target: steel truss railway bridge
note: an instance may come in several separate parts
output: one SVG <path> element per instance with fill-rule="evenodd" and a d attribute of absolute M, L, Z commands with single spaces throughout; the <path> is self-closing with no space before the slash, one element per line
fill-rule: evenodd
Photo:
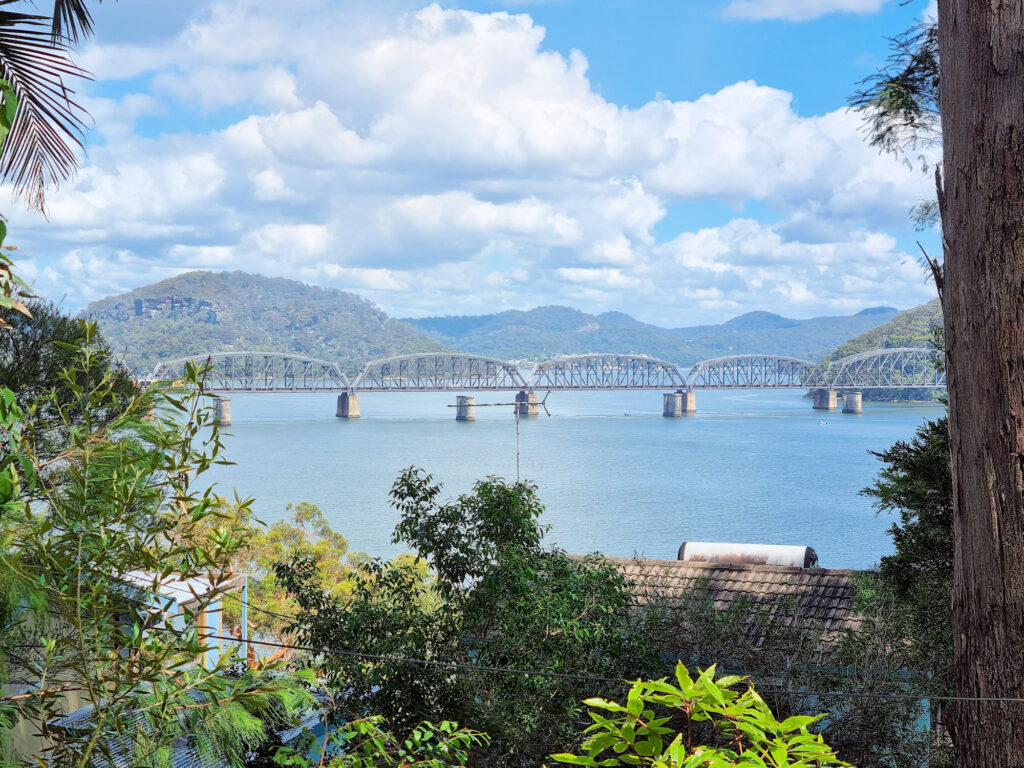
<path fill-rule="evenodd" d="M 827 367 L 796 358 L 758 354 L 726 356 L 702 361 L 687 370 L 672 363 L 637 354 L 593 354 L 562 357 L 541 363 L 526 373 L 512 363 L 474 355 L 454 353 L 429 353 L 395 356 L 367 362 L 352 380 L 336 364 L 299 355 L 258 352 L 239 352 L 199 355 L 158 363 L 150 378 L 155 381 L 172 381 L 182 378 L 187 365 L 209 366 L 206 375 L 209 390 L 217 393 L 250 392 L 338 392 L 338 417 L 359 418 L 359 392 L 516 392 L 517 413 L 534 416 L 538 411 L 538 391 L 662 390 L 665 416 L 679 416 L 696 412 L 695 395 L 696 390 L 747 389 L 793 389 L 814 391 L 814 409 L 836 410 L 841 392 L 844 412 L 861 413 L 861 394 L 864 389 L 942 389 L 947 385 L 937 350 L 922 348 L 888 348 L 865 352 L 831 362 Z M 456 413 L 459 420 L 473 420 L 475 400 L 471 395 L 460 394 Z M 223 421 L 230 421 L 229 400 L 223 397 L 218 401 Z"/>

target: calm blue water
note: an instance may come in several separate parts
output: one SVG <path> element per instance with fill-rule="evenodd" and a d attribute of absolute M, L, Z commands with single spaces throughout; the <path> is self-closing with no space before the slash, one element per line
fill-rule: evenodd
<path fill-rule="evenodd" d="M 698 414 L 680 419 L 663 418 L 661 392 L 553 392 L 547 400 L 552 415 L 521 420 L 521 475 L 537 484 L 551 529 L 547 541 L 576 554 L 597 551 L 610 555 L 673 558 L 684 539 L 811 545 L 818 551 L 822 567 L 868 568 L 891 549 L 885 530 L 891 519 L 876 516 L 870 500 L 857 494 L 875 478 L 880 463 L 868 453 L 909 437 L 924 419 L 940 416 L 942 407 L 865 403 L 863 415 L 815 412 L 799 391 L 697 392 Z M 335 419 L 335 394 L 232 394 L 232 425 L 226 438 L 227 458 L 237 463 L 211 472 L 222 493 L 256 497 L 255 510 L 266 523 L 283 517 L 286 503 L 308 501 L 317 504 L 355 549 L 386 558 L 402 551 L 389 540 L 398 515 L 389 507 L 387 493 L 400 470 L 412 464 L 426 468 L 452 497 L 469 489 L 476 479 L 492 474 L 515 478 L 515 427 L 511 407 L 478 408 L 476 423 L 455 422 L 452 393 L 381 393 L 360 395 L 361 421 Z M 477 403 L 510 401 L 510 393 L 477 393 Z"/>

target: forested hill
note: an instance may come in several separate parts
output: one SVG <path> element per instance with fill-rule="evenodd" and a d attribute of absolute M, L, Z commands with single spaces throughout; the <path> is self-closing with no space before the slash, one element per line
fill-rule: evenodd
<path fill-rule="evenodd" d="M 527 311 L 508 311 L 492 315 L 431 317 L 409 320 L 412 324 L 449 346 L 460 350 L 507 360 L 540 360 L 563 354 L 611 352 L 630 352 L 643 353 L 683 365 L 689 365 L 703 359 L 730 354 L 769 353 L 821 360 L 838 345 L 893 318 L 897 309 L 882 307 L 867 309 L 855 315 L 797 320 L 766 312 L 750 312 L 721 324 L 670 329 L 644 323 L 622 313 L 615 312 L 593 315 L 563 306 L 546 306 Z"/>
<path fill-rule="evenodd" d="M 933 329 L 942 325 L 942 313 L 939 300 L 935 300 L 896 315 L 891 321 L 863 333 L 836 348 L 830 357 L 836 359 L 872 349 L 888 347 L 927 347 L 933 339 Z"/>
<path fill-rule="evenodd" d="M 125 353 L 127 363 L 142 375 L 150 372 L 159 360 L 204 353 L 247 350 L 289 352 L 337 362 L 350 374 L 359 363 L 380 356 L 444 349 L 444 345 L 406 323 L 389 317 L 369 302 L 353 294 L 313 286 L 284 278 L 271 278 L 240 272 L 196 272 L 187 273 L 90 304 L 82 314 L 96 319 L 114 349 Z"/>

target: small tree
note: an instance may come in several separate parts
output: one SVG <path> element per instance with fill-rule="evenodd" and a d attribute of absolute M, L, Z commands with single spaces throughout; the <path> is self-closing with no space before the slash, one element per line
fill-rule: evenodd
<path fill-rule="evenodd" d="M 218 514 L 210 519 L 208 526 L 197 531 L 203 537 L 220 530 L 230 530 L 245 543 L 231 556 L 231 568 L 249 575 L 249 603 L 257 608 L 248 612 L 249 629 L 284 637 L 284 626 L 298 609 L 274 574 L 274 563 L 307 557 L 315 567 L 317 579 L 329 587 L 327 591 L 345 601 L 355 588 L 353 572 L 358 563 L 369 561 L 366 555 L 351 552 L 344 536 L 333 530 L 320 508 L 308 502 L 287 505 L 285 510 L 288 516 L 268 526 L 254 517 L 249 503 L 236 499 L 233 503 L 223 499 Z M 224 618 L 235 632 L 240 627 L 242 603 L 238 600 L 228 600 L 224 606 Z"/>
<path fill-rule="evenodd" d="M 332 768 L 461 768 L 469 763 L 472 750 L 486 745 L 489 740 L 486 734 L 458 727 L 455 722 L 445 721 L 436 724 L 426 721 L 418 724 L 403 738 L 397 737 L 384 726 L 384 719 L 376 715 L 345 723 L 332 731 L 322 741 L 307 733 L 300 748 L 285 746 L 274 751 L 268 765 L 308 768 L 315 763 L 309 754 L 320 754 L 315 764 Z"/>
<path fill-rule="evenodd" d="M 1020 95 L 1024 86 L 1024 17 L 1019 3 L 985 3 L 968 0 L 938 0 L 938 25 L 928 43 L 934 57 L 925 89 L 909 95 L 941 116 L 942 173 L 936 173 L 937 209 L 943 230 L 943 262 L 929 258 L 943 305 L 949 399 L 949 433 L 953 483 L 954 580 L 952 612 L 956 690 L 964 699 L 956 708 L 957 765 L 1001 766 L 1014 761 L 1024 749 L 1018 704 L 1008 701 L 1019 693 L 1019 681 L 1024 675 L 1024 629 L 1019 619 L 1024 603 L 1019 585 L 1024 577 L 1024 486 L 1020 481 L 1024 451 L 1024 372 L 1019 365 L 1024 307 L 1020 286 L 1024 280 L 1021 222 L 1024 205 L 1024 170 L 1016 159 L 1024 153 Z M 923 135 L 913 120 L 904 120 L 898 99 L 893 110 L 884 98 L 869 105 L 887 123 L 907 125 L 907 135 L 891 134 L 899 148 Z"/>
<path fill-rule="evenodd" d="M 896 513 L 901 518 L 888 529 L 896 552 L 881 559 L 880 587 L 890 592 L 899 603 L 905 616 L 908 636 L 916 657 L 918 667 L 927 670 L 927 688 L 921 693 L 950 696 L 953 692 L 953 637 L 950 613 L 953 584 L 953 496 L 947 418 L 924 423 L 910 441 L 899 441 L 888 449 L 875 455 L 885 464 L 874 484 L 862 492 L 872 497 L 879 512 Z"/>
<path fill-rule="evenodd" d="M 233 660 L 227 653 L 214 665 L 199 663 L 209 644 L 198 632 L 198 617 L 216 598 L 241 540 L 227 532 L 196 533 L 218 514 L 219 504 L 210 489 L 195 491 L 194 481 L 220 459 L 222 445 L 203 388 L 201 369 L 190 368 L 185 395 L 138 391 L 125 402 L 112 388 L 114 373 L 102 367 L 105 351 L 96 345 L 96 328 L 86 323 L 72 364 L 60 374 L 59 385 L 45 389 L 24 411 L 10 389 L 0 395 L 0 563 L 0 665 L 17 687 L 0 695 L 0 722 L 28 724 L 41 740 L 38 754 L 20 756 L 25 763 L 79 768 L 121 758 L 145 766 L 166 764 L 174 742 L 188 735 L 205 758 L 235 763 L 266 736 L 265 721 L 286 717 L 311 701 L 289 678 L 268 679 L 262 670 L 237 675 L 225 674 Z M 183 627 L 164 622 L 172 601 L 159 596 L 164 583 L 208 578 L 215 590 L 183 608 Z M 53 425 L 31 418 L 42 410 L 55 415 L 68 440 L 59 452 L 44 459 L 36 446 L 53 447 Z M 70 709 L 92 708 L 87 717 L 64 720 Z M 154 406 L 160 410 L 157 419 L 146 420 Z"/>
<path fill-rule="evenodd" d="M 93 407 L 88 415 L 93 427 L 104 421 L 120 417 L 127 402 L 138 393 L 130 373 L 120 362 L 101 335 L 95 329 L 89 330 L 85 321 L 70 316 L 50 302 L 35 300 L 26 303 L 21 311 L 14 308 L 0 308 L 0 327 L 7 326 L 0 334 L 0 382 L 15 394 L 15 399 L 27 419 L 31 420 L 35 452 L 42 459 L 52 458 L 68 445 L 71 428 L 81 424 L 86 415 L 81 411 L 85 404 L 80 392 L 93 390 L 101 380 L 113 395 L 105 401 L 103 409 Z M 78 343 L 88 333 L 90 337 L 89 367 L 83 366 Z M 67 374 L 74 371 L 75 380 L 69 383 Z"/>
<path fill-rule="evenodd" d="M 410 546 L 422 560 L 370 564 L 357 571 L 355 592 L 347 603 L 325 593 L 308 560 L 280 565 L 278 574 L 302 609 L 293 628 L 305 645 L 331 650 L 318 660 L 345 707 L 357 716 L 380 715 L 399 733 L 406 733 L 421 720 L 444 717 L 490 734 L 485 761 L 494 766 L 536 765 L 580 727 L 582 714 L 579 701 L 594 684 L 577 676 L 620 678 L 638 675 L 659 664 L 654 644 L 621 571 L 596 556 L 580 560 L 541 546 L 544 529 L 539 520 L 543 510 L 533 485 L 489 478 L 476 484 L 472 492 L 449 502 L 439 502 L 441 490 L 424 472 L 410 468 L 396 480 L 391 499 L 403 515 L 394 537 Z M 495 667 L 529 670 L 538 674 L 503 674 L 488 670 Z M 349 653 L 354 649 L 381 657 L 369 659 Z"/>

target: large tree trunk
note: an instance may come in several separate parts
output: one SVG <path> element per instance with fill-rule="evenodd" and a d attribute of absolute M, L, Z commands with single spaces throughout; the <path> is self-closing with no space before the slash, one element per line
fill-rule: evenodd
<path fill-rule="evenodd" d="M 940 73 L 945 182 L 939 198 L 945 239 L 945 283 L 943 293 L 950 405 L 950 438 L 953 468 L 955 549 L 953 615 L 957 691 L 964 697 L 1024 697 L 1024 0 L 939 0 Z M 1024 765 L 1024 703 L 960 702 L 956 718 L 957 766 L 1004 768 Z"/>

